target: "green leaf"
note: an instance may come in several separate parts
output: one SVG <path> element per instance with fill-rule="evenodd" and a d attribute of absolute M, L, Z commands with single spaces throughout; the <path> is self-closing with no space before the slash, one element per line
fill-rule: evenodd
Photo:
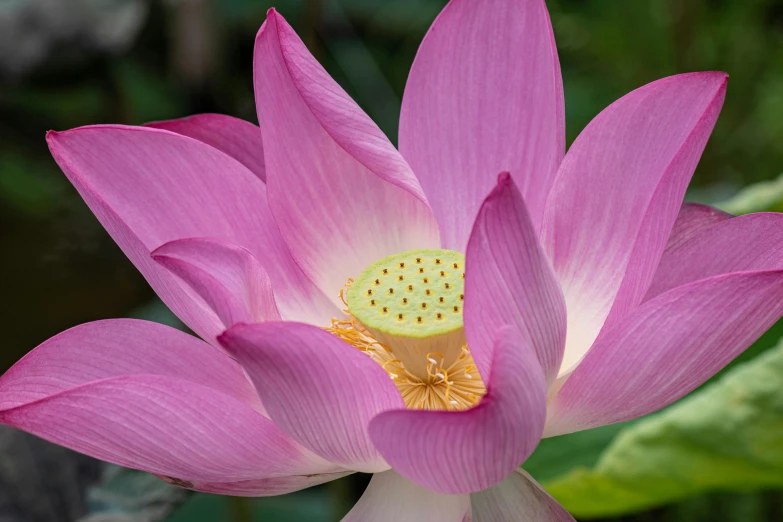
<path fill-rule="evenodd" d="M 605 450 L 620 432 L 638 421 L 635 420 L 541 440 L 535 451 L 524 464 L 523 468 L 540 482 L 553 480 L 566 474 L 575 468 L 590 468 L 596 464 Z"/>
<path fill-rule="evenodd" d="M 604 452 L 621 432 L 644 420 L 644 418 L 611 425 L 542 440 L 535 451 L 522 466 L 540 482 L 551 481 L 561 477 L 575 468 L 591 468 L 596 465 Z M 779 321 L 758 340 L 728 365 L 705 383 L 703 388 L 717 381 L 740 365 L 775 347 L 783 335 L 783 321 Z"/>
<path fill-rule="evenodd" d="M 737 195 L 726 201 L 717 204 L 716 206 L 721 209 L 732 214 L 739 215 L 755 212 L 770 211 L 779 212 L 783 211 L 783 173 L 777 179 L 773 180 L 756 183 L 748 186 L 741 190 Z"/>
<path fill-rule="evenodd" d="M 718 381 L 659 414 L 646 418 L 620 433 L 592 467 L 579 467 L 558 478 L 544 483 L 545 488 L 577 517 L 588 518 L 626 514 L 714 490 L 748 491 L 766 488 L 783 487 L 783 340 L 778 345 L 750 362 L 741 365 Z"/>

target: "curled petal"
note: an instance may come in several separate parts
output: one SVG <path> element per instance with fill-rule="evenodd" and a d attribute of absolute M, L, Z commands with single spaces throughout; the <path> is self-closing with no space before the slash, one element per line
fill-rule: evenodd
<path fill-rule="evenodd" d="M 264 159 L 261 131 L 257 126 L 244 120 L 221 114 L 205 113 L 178 119 L 148 123 L 146 126 L 166 130 L 196 139 L 219 150 L 232 157 L 244 165 L 264 182 L 265 179 Z"/>
<path fill-rule="evenodd" d="M 719 209 L 698 203 L 686 202 L 682 206 L 674 224 L 665 248 L 665 253 L 683 244 L 695 235 L 720 222 L 735 217 L 732 215 L 722 211 Z"/>
<path fill-rule="evenodd" d="M 783 268 L 783 214 L 773 213 L 758 213 L 741 216 L 715 224 L 695 235 L 689 240 L 667 251 L 662 259 L 645 299 L 648 300 L 673 288 L 698 280 L 725 273 Z"/>
<path fill-rule="evenodd" d="M 338 310 L 309 282 L 290 257 L 266 204 L 266 189 L 263 183 L 241 163 L 214 148 L 194 139 L 160 129 L 114 125 L 101 125 L 48 134 L 47 139 L 53 156 L 99 220 L 168 306 L 201 337 L 212 342 L 223 327 L 219 318 L 200 298 L 150 257 L 150 252 L 168 241 L 194 237 L 212 237 L 246 248 L 257 258 L 271 278 L 283 317 L 326 323 Z"/>
<path fill-rule="evenodd" d="M 207 238 L 193 238 L 174 241 L 164 244 L 152 253 L 154 259 L 192 288 L 218 316 L 226 329 L 239 322 L 248 323 L 280 320 L 280 315 L 275 302 L 270 278 L 257 260 L 249 251 L 226 242 Z"/>
<path fill-rule="evenodd" d="M 429 489 L 446 494 L 463 494 L 486 489 L 501 481 L 530 455 L 540 440 L 546 414 L 546 382 L 535 352 L 524 336 L 513 327 L 505 327 L 498 333 L 486 394 L 478 405 L 468 410 L 459 412 L 406 410 L 381 413 L 370 424 L 370 434 L 375 445 L 394 470 L 409 479 Z"/>
<path fill-rule="evenodd" d="M 497 186 L 486 199 L 479 212 L 468 245 L 466 258 L 465 303 L 464 314 L 468 344 L 482 376 L 488 376 L 493 341 L 497 331 L 504 325 L 514 325 L 524 334 L 535 351 L 549 383 L 556 377 L 562 360 L 566 333 L 566 312 L 564 299 L 556 275 L 537 238 L 537 234 L 527 211 L 524 199 L 508 174 L 501 174 Z"/>
<path fill-rule="evenodd" d="M 255 325 L 236 325 L 220 336 L 220 342 L 244 367 L 254 384 L 270 416 L 278 426 L 293 438 L 319 455 L 346 468 L 358 471 L 374 472 L 389 469 L 370 440 L 368 426 L 370 420 L 382 411 L 404 407 L 404 403 L 394 384 L 382 368 L 368 356 L 343 341 L 319 328 L 297 323 L 266 323 Z"/>

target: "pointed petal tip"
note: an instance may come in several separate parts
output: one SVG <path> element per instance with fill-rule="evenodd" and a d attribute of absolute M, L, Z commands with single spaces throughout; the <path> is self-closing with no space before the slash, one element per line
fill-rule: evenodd
<path fill-rule="evenodd" d="M 161 265 L 165 266 L 168 261 L 172 259 L 172 258 L 164 253 L 158 253 L 159 248 L 154 250 L 154 251 L 150 253 L 150 258 L 157 263 Z"/>
<path fill-rule="evenodd" d="M 183 122 L 197 120 L 200 118 L 211 117 L 227 117 L 223 114 L 214 112 L 202 112 L 200 113 L 190 114 L 180 118 L 172 119 L 154 120 L 146 122 L 140 125 L 141 127 L 158 129 L 167 130 L 165 126 L 174 121 Z"/>
<path fill-rule="evenodd" d="M 232 341 L 236 339 L 241 330 L 246 328 L 250 326 L 250 324 L 243 322 L 239 322 L 234 324 L 230 327 L 225 330 L 216 337 L 221 346 L 231 353 L 230 344 L 231 346 Z"/>
<path fill-rule="evenodd" d="M 56 159 L 55 146 L 58 133 L 52 130 L 48 130 L 45 135 L 45 140 L 48 148 L 50 152 Z"/>
<path fill-rule="evenodd" d="M 236 329 L 243 326 L 246 326 L 246 323 L 236 323 L 217 335 L 216 339 L 221 346 L 228 351 L 232 340 L 236 333 Z"/>
<path fill-rule="evenodd" d="M 728 73 L 720 71 L 699 71 L 695 72 L 684 73 L 671 76 L 666 78 L 662 78 L 662 81 L 671 80 L 692 80 L 711 83 L 716 85 L 720 89 L 725 89 L 728 82 L 729 77 Z"/>
<path fill-rule="evenodd" d="M 163 122 L 150 122 L 154 125 L 147 124 L 137 125 L 133 125 L 117 123 L 103 123 L 83 125 L 60 131 L 52 130 L 47 131 L 46 136 L 47 141 L 51 142 L 55 139 L 91 131 L 126 131 L 169 134 L 183 136 L 164 128 L 159 128 L 153 124 Z M 196 117 L 201 115 L 192 115 Z"/>
<path fill-rule="evenodd" d="M 165 247 L 171 242 L 165 243 L 152 250 L 149 255 L 152 259 L 157 261 L 160 259 L 167 257 L 166 252 L 167 248 Z"/>
<path fill-rule="evenodd" d="M 46 143 L 51 155 L 59 165 L 62 160 L 62 146 L 63 136 L 71 130 L 60 131 L 50 130 L 46 132 L 45 139 Z"/>
<path fill-rule="evenodd" d="M 724 83 L 726 83 L 730 77 L 730 75 L 723 71 L 706 71 L 699 74 L 701 74 L 710 76 Z"/>
<path fill-rule="evenodd" d="M 257 43 L 263 36 L 267 28 L 268 24 L 272 23 L 272 24 L 276 23 L 275 17 L 280 16 L 275 7 L 272 7 L 267 10 L 266 16 L 259 29 L 257 33 L 255 39 Z"/>
<path fill-rule="evenodd" d="M 60 138 L 66 135 L 85 129 L 97 127 L 108 126 L 106 125 L 96 124 L 94 125 L 87 125 L 81 126 L 59 131 L 55 130 L 48 130 L 45 135 L 47 142 L 51 144 Z"/>
<path fill-rule="evenodd" d="M 719 91 L 722 92 L 726 90 L 729 79 L 729 74 L 725 72 L 721 71 L 705 71 L 707 72 L 697 73 L 706 78 L 718 84 L 719 84 Z"/>
<path fill-rule="evenodd" d="M 729 75 L 721 71 L 697 71 L 677 74 L 660 78 L 642 86 L 638 89 L 629 93 L 626 97 L 632 95 L 637 92 L 641 92 L 650 89 L 654 90 L 667 85 L 674 84 L 681 87 L 698 86 L 705 90 L 713 88 L 717 90 L 717 94 L 725 91 L 728 81 Z"/>
<path fill-rule="evenodd" d="M 55 151 L 55 147 L 59 144 L 63 135 L 74 129 L 69 130 L 61 131 L 52 130 L 48 130 L 45 135 L 45 138 L 47 145 L 55 159 L 58 157 Z"/>
<path fill-rule="evenodd" d="M 149 253 L 153 259 L 157 257 L 172 257 L 181 251 L 182 245 L 197 245 L 201 243 L 207 243 L 221 247 L 227 247 L 238 250 L 249 252 L 247 248 L 212 237 L 187 237 L 166 242 L 155 248 Z"/>
<path fill-rule="evenodd" d="M 497 177 L 497 182 L 481 204 L 481 209 L 492 205 L 500 198 L 512 191 L 518 191 L 519 189 L 509 171 L 501 171 Z"/>
<path fill-rule="evenodd" d="M 729 78 L 729 74 L 723 71 L 715 70 L 710 70 L 706 71 L 696 71 L 678 74 L 673 76 L 691 76 L 710 77 L 715 79 L 718 81 L 724 81 Z"/>
<path fill-rule="evenodd" d="M 508 171 L 501 171 L 497 177 L 497 182 L 486 196 L 482 202 L 480 208 L 478 216 L 480 216 L 483 209 L 493 206 L 497 201 L 500 198 L 517 188 L 513 179 Z"/>
<path fill-rule="evenodd" d="M 231 334 L 228 332 L 239 325 L 235 324 L 221 333 L 217 335 L 216 339 L 220 346 L 228 351 L 228 346 L 230 343 Z"/>
<path fill-rule="evenodd" d="M 281 23 L 286 24 L 287 22 L 285 19 L 275 7 L 271 7 L 267 12 L 265 24 L 267 22 L 271 22 L 277 25 Z"/>
<path fill-rule="evenodd" d="M 510 172 L 506 171 L 502 171 L 499 175 L 498 173 L 497 184 L 499 186 L 504 185 L 508 185 L 509 183 L 513 183 Z"/>

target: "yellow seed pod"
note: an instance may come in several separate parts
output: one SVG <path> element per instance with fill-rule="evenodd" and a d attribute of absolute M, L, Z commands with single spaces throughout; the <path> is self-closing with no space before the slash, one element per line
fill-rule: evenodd
<path fill-rule="evenodd" d="M 367 329 L 379 342 L 393 350 L 395 356 L 403 361 L 407 369 L 422 378 L 426 378 L 428 354 L 435 353 L 442 357 L 444 366 L 452 364 L 462 352 L 462 347 L 466 344 L 463 322 L 464 278 L 465 259 L 463 254 L 452 250 L 424 249 L 408 251 L 386 257 L 370 265 L 352 283 L 346 297 L 349 313 Z"/>
<path fill-rule="evenodd" d="M 435 337 L 463 328 L 464 272 L 464 255 L 456 251 L 435 249 L 424 249 L 403 252 L 383 258 L 366 268 L 352 284 L 347 296 L 350 313 L 366 327 L 388 335 L 415 338 Z"/>

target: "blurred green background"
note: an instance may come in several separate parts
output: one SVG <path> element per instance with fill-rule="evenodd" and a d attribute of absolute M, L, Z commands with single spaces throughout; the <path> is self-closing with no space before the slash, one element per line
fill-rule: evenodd
<path fill-rule="evenodd" d="M 44 141 L 44 131 L 107 122 L 135 124 L 205 112 L 221 112 L 256 122 L 252 90 L 252 54 L 254 35 L 273 4 L 288 19 L 317 58 L 395 142 L 398 112 L 406 77 L 418 45 L 445 0 L 231 0 L 0 0 L 0 228 L 3 347 L 0 366 L 6 368 L 47 337 L 78 323 L 109 317 L 135 316 L 171 321 L 141 276 L 109 238 L 51 159 Z M 604 106 L 631 90 L 663 76 L 694 70 L 726 70 L 731 76 L 724 109 L 695 176 L 689 198 L 707 202 L 724 201 L 746 185 L 776 178 L 783 162 L 783 1 L 773 0 L 548 0 L 563 70 L 569 143 Z M 680 480 L 672 492 L 626 504 L 618 521 L 783 521 L 783 467 L 772 468 L 781 478 L 735 485 L 705 482 L 697 487 L 683 486 L 677 470 L 680 457 L 674 456 L 667 469 Z M 338 520 L 357 499 L 369 478 L 353 476 L 331 484 L 279 498 L 247 500 L 192 494 L 168 521 L 256 520 L 325 522 Z M 526 466 L 570 507 L 591 519 L 613 511 L 587 506 L 573 495 L 596 493 L 569 486 L 574 466 L 593 467 L 612 446 L 633 437 L 619 435 L 635 428 L 621 425 L 545 442 Z M 775 345 L 783 330 L 778 326 L 745 356 L 747 360 Z M 768 193 L 775 187 L 763 185 L 760 192 Z M 783 449 L 783 433 L 776 440 Z"/>

